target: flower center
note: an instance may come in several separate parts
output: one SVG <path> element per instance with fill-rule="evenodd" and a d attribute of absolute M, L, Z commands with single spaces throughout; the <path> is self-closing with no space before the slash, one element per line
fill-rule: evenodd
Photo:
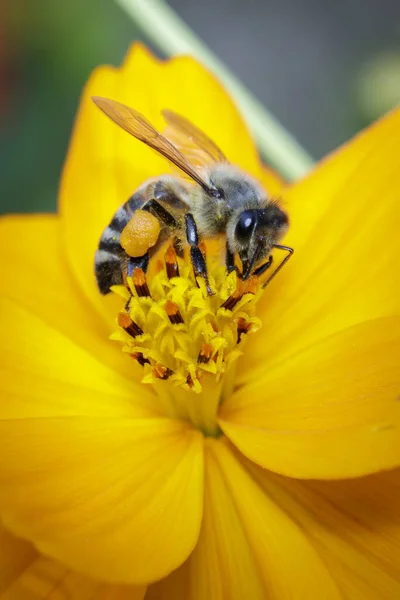
<path fill-rule="evenodd" d="M 233 388 L 234 366 L 241 353 L 245 338 L 259 329 L 262 323 L 255 315 L 255 306 L 261 292 L 257 277 L 252 277 L 244 282 L 237 275 L 236 271 L 227 274 L 226 269 L 216 257 L 208 259 L 209 288 L 202 277 L 195 277 L 190 262 L 177 256 L 171 245 L 164 256 L 164 262 L 158 261 L 155 274 L 146 276 L 140 268 L 134 270 L 132 277 L 127 277 L 125 286 L 115 286 L 111 289 L 125 299 L 125 306 L 118 316 L 118 331 L 110 337 L 122 343 L 122 350 L 143 367 L 142 382 L 154 386 L 162 401 L 167 415 L 190 420 L 195 425 L 210 435 L 216 435 L 218 430 L 216 418 L 218 406 L 225 394 Z"/>

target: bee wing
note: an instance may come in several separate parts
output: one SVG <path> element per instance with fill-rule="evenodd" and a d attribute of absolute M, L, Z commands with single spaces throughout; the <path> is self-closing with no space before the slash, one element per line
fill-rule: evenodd
<path fill-rule="evenodd" d="M 221 150 L 205 133 L 184 117 L 166 108 L 162 113 L 167 123 L 167 129 L 163 132 L 174 145 L 188 156 L 195 165 L 202 168 L 211 162 L 229 162 Z"/>
<path fill-rule="evenodd" d="M 193 180 L 197 183 L 207 192 L 212 192 L 212 188 L 200 175 L 193 166 L 174 145 L 158 132 L 144 116 L 132 108 L 113 100 L 106 98 L 94 96 L 92 99 L 97 106 L 114 122 L 137 139 L 141 141 L 169 160 Z"/>

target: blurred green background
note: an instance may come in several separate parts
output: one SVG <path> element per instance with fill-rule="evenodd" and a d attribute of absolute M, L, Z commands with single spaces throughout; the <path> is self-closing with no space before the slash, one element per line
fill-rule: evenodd
<path fill-rule="evenodd" d="M 170 0 L 170 4 L 242 80 L 315 158 L 320 158 L 400 100 L 400 2 L 396 0 L 345 0 L 335 2 L 328 0 L 203 0 Z M 53 211 L 56 207 L 58 181 L 81 88 L 91 70 L 100 63 L 119 64 L 131 42 L 136 39 L 145 40 L 132 22 L 113 0 L 27 0 L 15 0 L 0 6 L 0 212 Z"/>

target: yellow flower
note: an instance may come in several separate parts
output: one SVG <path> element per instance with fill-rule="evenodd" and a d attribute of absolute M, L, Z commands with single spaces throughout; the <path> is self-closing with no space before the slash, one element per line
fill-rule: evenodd
<path fill-rule="evenodd" d="M 214 78 L 190 57 L 159 62 L 140 46 L 134 46 L 121 69 L 102 67 L 92 75 L 84 93 L 62 180 L 59 215 L 8 217 L 1 220 L 1 301 L 0 512 L 5 529 L 0 532 L 0 586 L 5 598 L 142 599 L 236 600 L 289 599 L 391 599 L 400 597 L 400 476 L 400 404 L 399 400 L 400 288 L 396 259 L 398 255 L 400 111 L 394 112 L 323 162 L 307 179 L 286 188 L 261 163 L 245 127 L 229 97 Z M 287 240 L 297 251 L 291 262 L 264 292 L 249 317 L 260 330 L 238 346 L 243 356 L 232 355 L 232 369 L 204 375 L 197 390 L 184 389 L 187 380 L 140 383 L 143 376 L 153 379 L 115 340 L 116 320 L 125 303 L 115 294 L 99 296 L 93 272 L 93 259 L 100 235 L 116 210 L 146 178 L 168 172 L 168 164 L 107 120 L 91 103 L 91 95 L 105 96 L 135 107 L 161 129 L 161 109 L 168 107 L 190 119 L 218 143 L 230 160 L 260 180 L 272 195 L 281 195 L 292 222 Z M 156 354 L 168 336 L 163 334 L 146 349 Z M 193 351 L 185 340 L 179 360 Z M 221 300 L 229 293 L 221 277 Z M 156 275 L 149 277 L 148 286 L 156 286 Z"/>

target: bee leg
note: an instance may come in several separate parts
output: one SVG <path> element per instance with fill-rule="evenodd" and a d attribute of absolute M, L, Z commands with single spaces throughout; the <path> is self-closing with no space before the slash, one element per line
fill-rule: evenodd
<path fill-rule="evenodd" d="M 149 253 L 147 252 L 142 256 L 141 257 L 129 258 L 129 259 L 127 271 L 127 276 L 132 277 L 133 272 L 136 268 L 140 268 L 141 269 L 146 273 L 148 268 L 149 262 Z"/>
<path fill-rule="evenodd" d="M 175 231 L 178 227 L 178 223 L 174 216 L 156 199 L 150 199 L 142 208 L 142 210 L 146 210 L 152 214 L 168 228 Z M 183 249 L 181 241 L 178 237 L 174 236 L 173 245 L 176 252 L 178 256 L 183 257 Z M 158 242 L 162 244 L 166 238 L 171 236 L 163 234 L 165 235 L 160 237 Z"/>
<path fill-rule="evenodd" d="M 273 247 L 284 251 L 288 253 L 275 270 L 265 282 L 263 283 L 262 288 L 264 289 L 271 281 L 283 267 L 294 253 L 294 249 L 290 247 L 277 244 L 274 244 Z"/>
<path fill-rule="evenodd" d="M 253 274 L 254 275 L 258 277 L 262 275 L 271 265 L 273 261 L 273 259 L 272 255 L 270 255 L 267 261 L 256 269 L 255 270 Z"/>
<path fill-rule="evenodd" d="M 225 260 L 225 261 L 227 272 L 230 273 L 235 270 L 237 270 L 235 264 L 235 257 L 234 255 L 230 250 L 227 243 L 226 247 Z"/>
<path fill-rule="evenodd" d="M 166 225 L 174 229 L 177 228 L 178 223 L 173 215 L 168 211 L 155 199 L 151 199 L 144 205 L 142 209 L 151 213 L 160 220 Z"/>
<path fill-rule="evenodd" d="M 200 276 L 204 278 L 208 295 L 213 295 L 209 282 L 206 262 L 204 256 L 199 247 L 199 238 L 196 224 L 193 216 L 190 212 L 185 214 L 186 230 L 186 236 L 190 249 L 191 260 L 195 277 Z"/>
<path fill-rule="evenodd" d="M 184 256 L 184 251 L 182 243 L 182 241 L 179 237 L 175 237 L 173 242 L 173 246 L 178 257 L 183 258 Z"/>

